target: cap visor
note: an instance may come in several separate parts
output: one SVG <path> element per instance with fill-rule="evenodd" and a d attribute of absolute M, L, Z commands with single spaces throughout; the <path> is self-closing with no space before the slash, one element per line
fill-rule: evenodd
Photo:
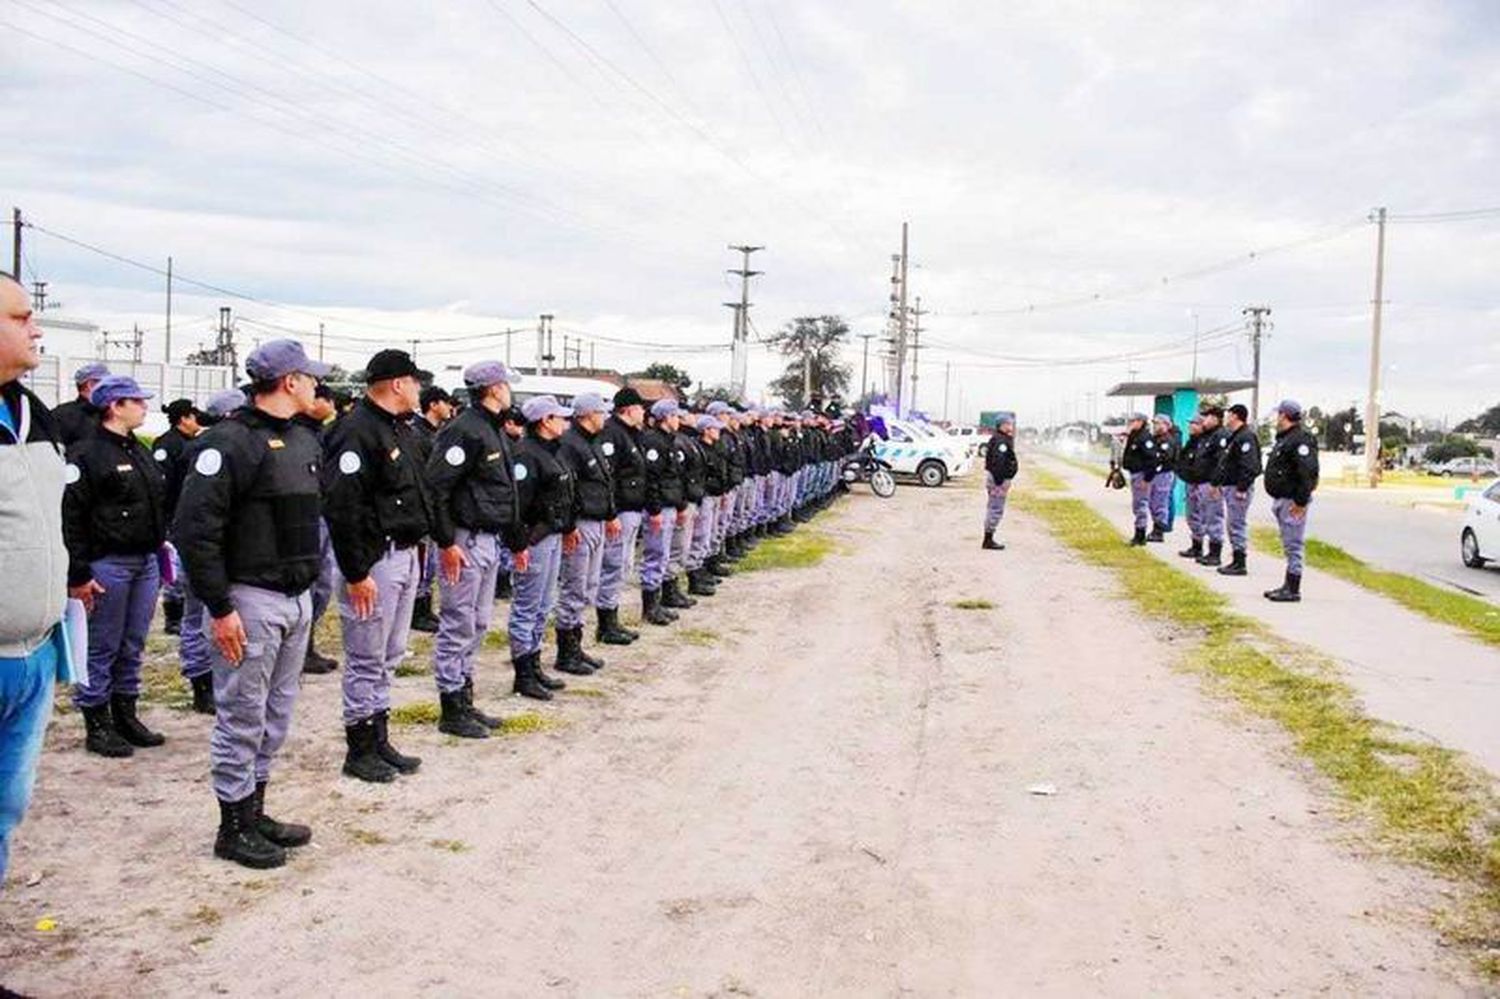
<path fill-rule="evenodd" d="M 327 376 L 332 371 L 332 365 L 325 363 L 308 359 L 304 366 L 304 373 L 314 378 L 321 379 Z"/>

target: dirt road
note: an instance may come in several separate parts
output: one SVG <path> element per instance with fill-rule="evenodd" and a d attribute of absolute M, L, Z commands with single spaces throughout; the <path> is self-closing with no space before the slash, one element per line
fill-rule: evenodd
<path fill-rule="evenodd" d="M 813 526 L 837 538 L 841 552 L 815 567 L 738 576 L 677 627 L 612 656 L 608 669 L 544 712 L 563 725 L 543 733 L 459 746 L 423 727 L 401 743 L 426 757 L 420 776 L 376 789 L 339 778 L 336 681 L 309 679 L 274 799 L 278 812 L 315 823 L 315 843 L 283 870 L 257 875 L 211 859 L 204 720 L 155 708 L 174 743 L 123 765 L 84 757 L 73 716 L 54 726 L 34 816 L 23 829 L 1 912 L 0 981 L 36 993 L 642 995 L 1354 994 L 1448 994 L 1470 983 L 1437 945 L 1425 911 L 1435 887 L 1409 871 L 1363 855 L 1277 734 L 1212 700 L 1170 666 L 1173 644 L 1019 512 L 1007 520 L 1005 553 L 978 550 L 979 492 L 905 489 L 887 504 L 860 494 Z M 408 677 L 397 700 L 428 698 L 430 679 Z M 481 693 L 493 695 L 505 678 L 491 652 Z M 43 914 L 57 918 L 56 933 L 32 930 Z M 991 601 L 991 609 L 958 610 L 961 599 Z"/>

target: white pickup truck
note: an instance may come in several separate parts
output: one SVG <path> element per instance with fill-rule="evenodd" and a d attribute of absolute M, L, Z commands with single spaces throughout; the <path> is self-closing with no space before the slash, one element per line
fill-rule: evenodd
<path fill-rule="evenodd" d="M 954 437 L 944 430 L 913 421 L 886 418 L 885 423 L 889 438 L 875 447 L 876 456 L 889 463 L 895 473 L 915 476 L 923 486 L 939 487 L 950 478 L 966 476 L 972 469 L 974 460 L 964 440 Z"/>

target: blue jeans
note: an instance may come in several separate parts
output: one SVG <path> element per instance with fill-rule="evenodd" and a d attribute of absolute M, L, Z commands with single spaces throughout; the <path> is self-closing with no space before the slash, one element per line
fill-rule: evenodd
<path fill-rule="evenodd" d="M 31 796 L 47 723 L 52 709 L 54 688 L 58 672 L 59 642 L 50 641 L 27 657 L 0 659 L 0 882 L 2 886 L 7 866 L 10 834 L 20 824 Z"/>

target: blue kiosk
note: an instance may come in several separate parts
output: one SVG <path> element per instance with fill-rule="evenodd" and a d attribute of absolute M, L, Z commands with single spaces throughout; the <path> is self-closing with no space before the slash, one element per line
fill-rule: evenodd
<path fill-rule="evenodd" d="M 1116 385 L 1107 392 L 1105 396 L 1136 399 L 1147 398 L 1153 400 L 1148 410 L 1151 415 L 1163 414 L 1169 417 L 1186 439 L 1188 421 L 1197 414 L 1201 398 L 1206 395 L 1226 395 L 1255 388 L 1255 382 L 1251 380 L 1225 380 L 1205 378 L 1186 382 L 1127 382 Z M 1174 489 L 1173 516 L 1183 514 L 1186 508 L 1186 487 L 1180 480 Z"/>

